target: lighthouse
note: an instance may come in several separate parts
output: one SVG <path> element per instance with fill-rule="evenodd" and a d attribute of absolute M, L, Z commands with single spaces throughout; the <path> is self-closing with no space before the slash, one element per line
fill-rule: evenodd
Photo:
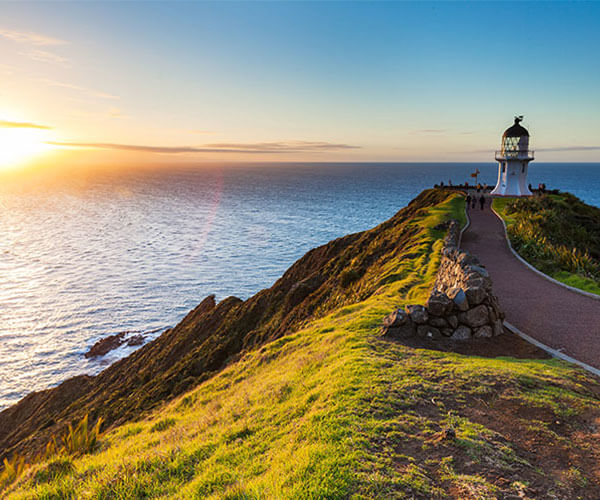
<path fill-rule="evenodd" d="M 529 151 L 529 131 L 519 124 L 523 120 L 523 116 L 517 116 L 514 120 L 514 124 L 505 131 L 502 137 L 501 150 L 495 152 L 495 157 L 499 164 L 498 169 L 498 180 L 496 186 L 491 193 L 492 195 L 507 196 L 528 196 L 532 194 L 528 187 L 527 180 L 528 163 L 534 159 L 533 151 Z"/>

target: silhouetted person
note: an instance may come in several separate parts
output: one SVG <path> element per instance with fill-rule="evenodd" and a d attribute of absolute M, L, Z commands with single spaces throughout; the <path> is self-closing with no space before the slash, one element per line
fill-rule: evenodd
<path fill-rule="evenodd" d="M 483 194 L 479 197 L 479 201 L 481 209 L 482 211 L 484 208 L 485 202 L 485 198 Z"/>
<path fill-rule="evenodd" d="M 471 205 L 471 203 L 472 199 L 470 195 L 468 194 L 466 197 L 466 202 L 467 210 Z"/>

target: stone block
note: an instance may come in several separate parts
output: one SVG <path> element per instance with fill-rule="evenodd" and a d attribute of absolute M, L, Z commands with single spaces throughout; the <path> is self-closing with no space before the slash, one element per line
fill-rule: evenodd
<path fill-rule="evenodd" d="M 455 305 L 458 310 L 463 312 L 468 310 L 470 305 L 466 294 L 460 287 L 454 287 L 448 291 L 448 295 L 451 299 Z"/>
<path fill-rule="evenodd" d="M 395 328 L 404 325 L 409 319 L 408 314 L 402 309 L 397 309 L 384 318 L 383 323 L 384 327 L 391 328 Z"/>
<path fill-rule="evenodd" d="M 487 297 L 487 293 L 485 289 L 481 286 L 470 286 L 465 292 L 468 302 L 471 307 L 477 305 L 481 304 Z"/>
<path fill-rule="evenodd" d="M 446 320 L 450 326 L 451 327 L 454 329 L 457 328 L 458 324 L 458 317 L 455 315 L 451 315 L 446 317 Z"/>
<path fill-rule="evenodd" d="M 407 312 L 410 317 L 414 323 L 419 324 L 426 324 L 428 320 L 428 313 L 425 307 L 421 305 L 408 305 L 407 308 Z"/>
<path fill-rule="evenodd" d="M 453 307 L 453 302 L 444 292 L 434 291 L 430 296 L 427 302 L 427 308 L 429 313 L 436 316 L 443 316 L 451 312 Z"/>
<path fill-rule="evenodd" d="M 430 313 L 429 317 L 428 324 L 435 327 L 440 328 L 446 327 L 449 325 L 448 324 L 445 318 L 438 316 L 432 316 Z"/>
<path fill-rule="evenodd" d="M 468 326 L 462 325 L 461 325 L 456 329 L 455 329 L 453 333 L 451 338 L 455 340 L 469 340 L 471 337 L 471 330 Z"/>
<path fill-rule="evenodd" d="M 501 319 L 497 319 L 493 324 L 492 329 L 493 327 L 493 335 L 496 336 L 500 335 L 505 332 L 504 331 L 503 323 Z"/>
<path fill-rule="evenodd" d="M 417 336 L 425 338 L 433 339 L 437 339 L 441 338 L 441 334 L 440 330 L 432 326 L 428 325 L 418 325 L 417 328 Z"/>
<path fill-rule="evenodd" d="M 482 304 L 459 314 L 459 321 L 464 324 L 472 328 L 477 328 L 484 325 L 488 323 L 489 317 L 487 306 Z"/>
<path fill-rule="evenodd" d="M 474 331 L 474 337 L 479 338 L 490 338 L 493 336 L 493 332 L 492 327 L 488 325 L 485 325 L 478 328 Z"/>

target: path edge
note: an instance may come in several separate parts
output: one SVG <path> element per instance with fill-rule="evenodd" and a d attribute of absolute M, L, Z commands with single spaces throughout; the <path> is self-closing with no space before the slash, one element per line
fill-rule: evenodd
<path fill-rule="evenodd" d="M 508 247 L 514 256 L 530 269 L 542 277 L 551 282 L 579 294 L 596 300 L 600 300 L 600 295 L 589 292 L 570 286 L 555 279 L 540 271 L 528 262 L 514 250 L 509 238 L 505 221 L 493 207 L 493 198 L 490 207 L 493 213 L 496 215 L 503 225 L 505 237 Z"/>
<path fill-rule="evenodd" d="M 458 243 L 457 248 L 461 248 L 462 237 L 464 232 L 468 229 L 471 223 L 471 220 L 468 213 L 468 207 L 465 198 L 465 209 L 466 223 L 464 227 L 461 230 L 459 234 Z"/>
<path fill-rule="evenodd" d="M 513 325 L 506 321 L 502 322 L 506 328 L 513 333 L 530 343 L 543 350 L 552 356 L 579 366 L 589 372 L 598 377 L 600 377 L 600 369 L 594 367 L 578 360 L 546 345 L 526 334 Z"/>

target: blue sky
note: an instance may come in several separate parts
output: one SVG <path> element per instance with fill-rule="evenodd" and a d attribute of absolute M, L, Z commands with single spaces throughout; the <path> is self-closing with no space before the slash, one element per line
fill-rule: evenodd
<path fill-rule="evenodd" d="M 310 3 L 201 2 L 46 3 L 3 3 L 0 8 L 0 121 L 38 123 L 50 127 L 45 136 L 49 142 L 86 145 L 76 150 L 87 157 L 107 155 L 165 161 L 241 160 L 364 161 L 488 160 L 515 114 L 523 114 L 539 158 L 548 161 L 600 161 L 600 3 L 562 2 Z"/>

